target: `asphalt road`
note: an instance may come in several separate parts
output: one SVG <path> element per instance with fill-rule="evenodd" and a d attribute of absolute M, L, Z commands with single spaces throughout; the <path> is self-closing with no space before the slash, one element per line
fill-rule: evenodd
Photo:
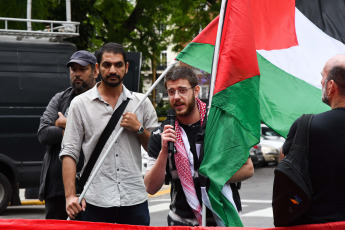
<path fill-rule="evenodd" d="M 253 177 L 243 182 L 240 191 L 243 209 L 241 216 L 242 221 L 245 227 L 260 227 L 265 228 L 274 227 L 273 222 L 273 217 L 271 205 L 274 166 L 267 166 L 260 168 L 255 168 L 255 173 Z M 149 196 L 149 207 L 151 219 L 151 226 L 166 226 L 167 222 L 166 218 L 169 208 L 170 197 L 169 192 L 170 186 L 165 186 L 154 196 Z M 11 206 L 0 215 L 0 219 L 44 219 L 44 205 L 34 205 L 35 201 L 26 200 L 26 205 L 16 206 Z"/>

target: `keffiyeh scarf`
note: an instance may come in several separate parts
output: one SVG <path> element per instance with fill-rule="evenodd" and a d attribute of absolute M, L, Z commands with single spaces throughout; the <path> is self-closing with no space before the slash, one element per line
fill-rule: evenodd
<path fill-rule="evenodd" d="M 182 137 L 184 133 L 177 120 L 175 122 L 175 127 L 177 139 L 175 143 L 175 147 L 177 151 L 174 155 L 175 163 L 176 164 L 177 172 L 181 182 L 185 196 L 189 205 L 192 209 L 201 227 L 202 215 L 202 208 L 200 203 L 197 197 L 193 179 L 188 157 L 184 142 Z M 197 106 L 199 110 L 200 118 L 201 125 L 202 125 L 205 117 L 206 111 L 206 104 L 200 100 L 201 99 L 196 98 Z"/>

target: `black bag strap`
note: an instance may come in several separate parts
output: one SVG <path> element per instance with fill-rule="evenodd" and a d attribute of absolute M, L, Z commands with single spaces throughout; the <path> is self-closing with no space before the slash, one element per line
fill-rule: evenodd
<path fill-rule="evenodd" d="M 292 145 L 290 149 L 295 149 L 297 150 L 306 152 L 307 156 L 309 155 L 309 136 L 310 126 L 313 115 L 314 114 L 303 114 L 300 118 L 297 128 Z"/>
<path fill-rule="evenodd" d="M 309 146 L 310 130 L 310 126 L 313 116 L 313 114 L 303 114 L 300 119 L 297 128 L 295 136 L 291 147 L 289 151 L 290 152 L 292 152 L 296 154 L 301 152 L 305 154 L 305 158 L 307 163 L 309 160 Z M 310 170 L 308 164 L 309 166 L 308 162 L 306 166 L 305 164 L 299 173 L 305 174 L 303 176 L 306 184 L 311 194 L 313 194 L 313 190 L 310 177 Z M 303 158 L 304 157 L 300 158 L 300 156 L 293 155 L 289 157 L 294 157 L 299 159 L 298 162 L 301 163 Z M 307 170 L 303 172 L 303 170 Z"/>
<path fill-rule="evenodd" d="M 130 99 L 131 98 L 127 98 L 127 100 L 122 102 L 122 104 L 116 109 L 104 130 L 103 131 L 95 147 L 89 160 L 86 165 L 84 170 L 78 183 L 78 187 L 83 188 L 90 175 L 93 168 L 104 146 L 111 134 L 123 113 Z"/>

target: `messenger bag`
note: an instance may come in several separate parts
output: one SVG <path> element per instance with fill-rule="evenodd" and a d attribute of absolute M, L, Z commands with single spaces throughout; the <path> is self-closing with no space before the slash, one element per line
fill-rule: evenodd
<path fill-rule="evenodd" d="M 274 178 L 273 191 L 272 206 L 273 210 L 274 224 L 276 227 L 285 226 L 300 225 L 302 216 L 308 211 L 310 204 L 313 192 L 309 169 L 309 161 L 308 157 L 309 147 L 309 134 L 310 126 L 313 115 L 311 114 L 303 114 L 299 121 L 292 145 L 288 153 L 278 164 L 274 172 L 275 174 Z"/>
<path fill-rule="evenodd" d="M 127 98 L 127 100 L 122 102 L 122 103 L 114 112 L 107 125 L 103 131 L 95 147 L 89 160 L 86 165 L 84 170 L 81 176 L 81 178 L 79 174 L 76 175 L 76 192 L 77 194 L 81 194 L 86 183 L 97 160 L 105 144 L 106 143 L 115 127 L 123 113 L 130 99 L 131 98 Z"/>

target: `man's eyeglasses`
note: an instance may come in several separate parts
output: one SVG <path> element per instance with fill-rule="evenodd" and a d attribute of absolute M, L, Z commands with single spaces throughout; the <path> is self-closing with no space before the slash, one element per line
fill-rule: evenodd
<path fill-rule="evenodd" d="M 189 88 L 185 87 L 180 87 L 176 90 L 171 88 L 172 89 L 169 89 L 166 91 L 170 97 L 171 97 L 175 96 L 176 92 L 177 91 L 180 96 L 186 96 L 188 92 L 189 89 L 193 89 L 194 87 Z"/>

